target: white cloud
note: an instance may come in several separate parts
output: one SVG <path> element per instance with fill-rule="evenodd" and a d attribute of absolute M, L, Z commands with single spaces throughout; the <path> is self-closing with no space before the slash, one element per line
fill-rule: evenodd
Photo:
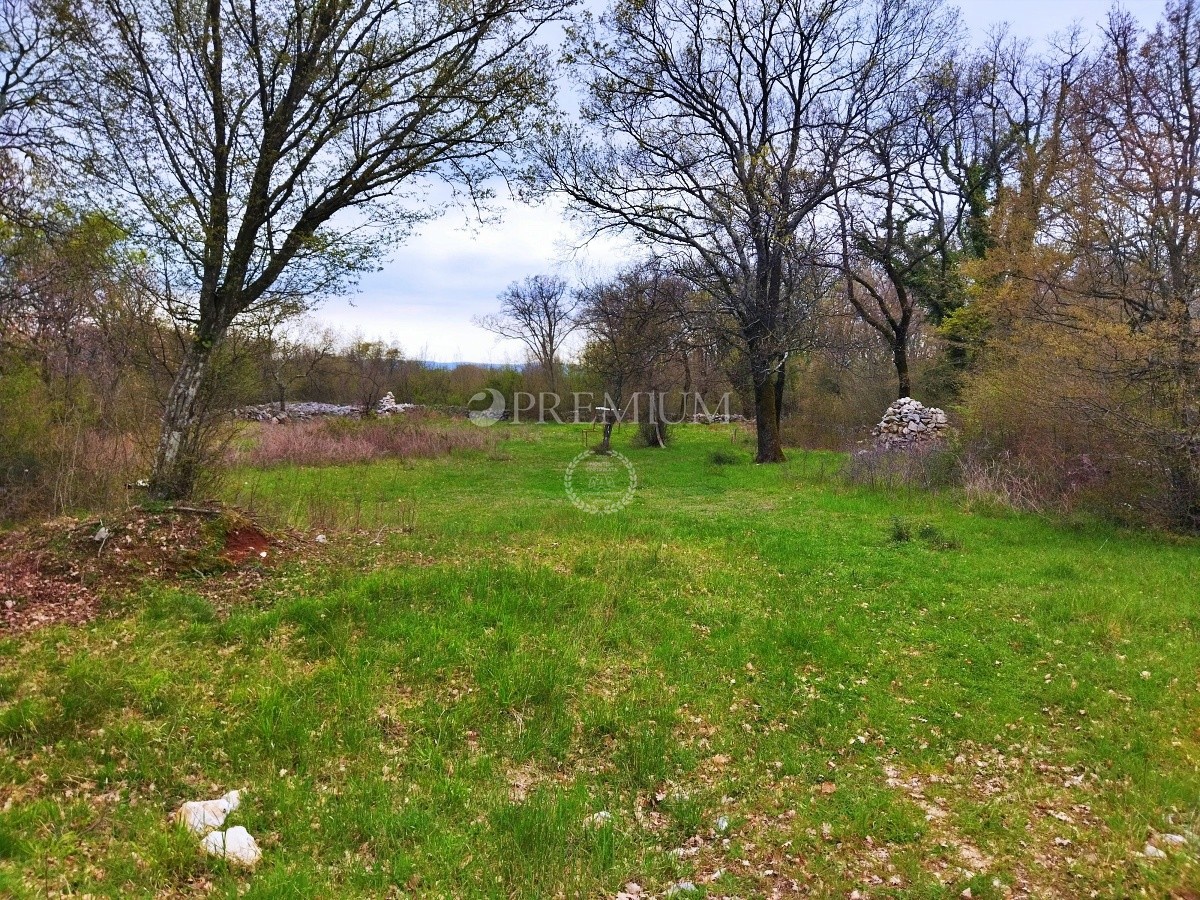
<path fill-rule="evenodd" d="M 471 324 L 472 317 L 496 310 L 498 294 L 511 282 L 532 274 L 557 272 L 569 278 L 580 270 L 616 268 L 633 250 L 615 239 L 596 240 L 580 250 L 580 230 L 565 218 L 561 204 L 551 202 L 535 207 L 511 201 L 499 205 L 502 216 L 500 223 L 465 225 L 463 211 L 454 211 L 429 224 L 393 253 L 381 271 L 364 278 L 356 295 L 327 301 L 313 317 L 345 331 L 397 340 L 408 355 L 443 361 L 504 362 L 522 359 L 519 344 L 502 341 Z"/>

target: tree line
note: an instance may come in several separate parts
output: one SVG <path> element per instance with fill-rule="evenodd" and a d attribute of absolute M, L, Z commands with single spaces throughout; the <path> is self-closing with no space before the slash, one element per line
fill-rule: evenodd
<path fill-rule="evenodd" d="M 481 324 L 524 341 L 554 387 L 556 348 L 570 329 L 584 329 L 587 367 L 620 393 L 676 378 L 701 357 L 741 392 L 755 423 L 758 462 L 782 461 L 788 414 L 863 377 L 878 389 L 884 356 L 896 397 L 916 393 L 959 410 L 965 439 L 986 462 L 1059 483 L 1058 492 L 1104 491 L 1113 505 L 1191 528 L 1200 524 L 1200 374 L 1196 335 L 1200 25 L 1196 0 L 1168 0 L 1157 23 L 1144 25 L 1114 7 L 1094 34 L 1075 30 L 1033 44 L 999 31 L 976 47 L 951 8 L 936 0 L 617 0 L 595 18 L 562 0 L 324 0 L 302 5 L 283 0 L 89 0 L 0 0 L 0 245 L 0 366 L 69 394 L 73 368 L 90 353 L 161 422 L 148 490 L 158 498 L 186 497 L 202 474 L 205 442 L 221 406 L 219 369 L 252 332 L 295 317 L 375 264 L 380 254 L 440 209 L 425 202 L 430 183 L 450 184 L 456 198 L 485 206 L 496 183 L 564 199 L 592 235 L 614 231 L 637 238 L 647 261 L 565 293 L 549 277 L 518 285 L 501 299 L 506 310 L 568 296 L 567 317 L 492 318 Z M 575 83 L 578 109 L 555 105 L 555 84 Z M 567 23 L 561 48 L 540 43 L 551 22 Z"/>

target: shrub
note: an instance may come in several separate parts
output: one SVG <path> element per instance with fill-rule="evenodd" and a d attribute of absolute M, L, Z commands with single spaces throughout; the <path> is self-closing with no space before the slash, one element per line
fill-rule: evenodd
<path fill-rule="evenodd" d="M 713 451 L 709 454 L 709 461 L 711 465 L 722 466 L 734 465 L 739 463 L 743 460 L 735 451 L 721 449 Z"/>
<path fill-rule="evenodd" d="M 961 545 L 957 539 L 947 536 L 935 525 L 928 523 L 917 523 L 915 526 L 903 517 L 897 516 L 891 519 L 889 531 L 889 538 L 892 543 L 901 544 L 911 543 L 917 537 L 930 549 L 939 550 L 949 550 L 960 549 Z"/>
<path fill-rule="evenodd" d="M 912 530 L 907 521 L 901 517 L 893 517 L 891 521 L 890 534 L 891 541 L 895 543 L 908 543 L 913 539 Z"/>
<path fill-rule="evenodd" d="M 34 368 L 9 358 L 0 368 L 0 522 L 74 511 L 106 509 L 121 505 L 128 497 L 127 485 L 144 475 L 148 442 L 142 439 L 136 415 L 130 415 L 125 422 L 106 421 L 94 398 L 80 387 L 70 392 L 63 383 L 47 384 Z"/>
<path fill-rule="evenodd" d="M 1131 399 L 1122 384 L 1078 375 L 1082 365 L 1061 348 L 1031 341 L 993 352 L 993 361 L 968 379 L 963 399 L 963 427 L 962 484 L 970 499 L 999 503 L 1013 508 L 1038 512 L 1085 512 L 1121 521 L 1179 525 L 1187 517 L 1174 508 L 1170 454 L 1154 431 L 1139 421 L 1146 414 L 1146 405 L 1138 398 Z"/>

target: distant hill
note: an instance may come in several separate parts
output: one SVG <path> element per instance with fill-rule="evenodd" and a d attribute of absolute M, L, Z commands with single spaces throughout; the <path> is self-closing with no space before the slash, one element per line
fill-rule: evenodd
<path fill-rule="evenodd" d="M 500 369 L 513 368 L 520 369 L 520 365 L 505 363 L 460 362 L 445 362 L 425 360 L 420 360 L 421 365 L 433 369 L 453 369 L 462 366 L 472 366 L 487 369 Z"/>

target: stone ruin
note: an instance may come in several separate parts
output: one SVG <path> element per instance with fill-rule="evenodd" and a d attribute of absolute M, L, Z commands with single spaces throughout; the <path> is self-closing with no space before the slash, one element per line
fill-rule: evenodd
<path fill-rule="evenodd" d="M 331 417 L 357 417 L 361 415 L 361 407 L 317 402 L 299 401 L 289 403 L 282 412 L 277 404 L 271 403 L 244 407 L 234 410 L 234 417 L 249 421 L 267 422 L 278 424 L 288 421 L 307 421 L 314 418 Z"/>
<path fill-rule="evenodd" d="M 286 409 L 281 411 L 276 403 L 272 403 L 243 407 L 234 411 L 234 417 L 245 420 L 279 424 L 289 421 L 307 421 L 312 419 L 328 417 L 359 418 L 364 414 L 361 406 L 305 401 L 287 403 Z M 385 417 L 402 414 L 412 409 L 417 408 L 416 404 L 400 403 L 396 401 L 393 393 L 389 391 L 377 403 L 374 411 L 377 416 Z"/>
<path fill-rule="evenodd" d="M 872 431 L 876 446 L 886 449 L 907 449 L 943 441 L 948 435 L 949 427 L 946 412 L 937 408 L 929 408 L 912 398 L 906 397 L 894 402 L 889 406 L 880 422 Z"/>
<path fill-rule="evenodd" d="M 375 414 L 379 416 L 388 416 L 403 413 L 410 409 L 415 408 L 415 404 L 403 403 L 397 403 L 393 393 L 389 391 L 376 403 Z"/>

